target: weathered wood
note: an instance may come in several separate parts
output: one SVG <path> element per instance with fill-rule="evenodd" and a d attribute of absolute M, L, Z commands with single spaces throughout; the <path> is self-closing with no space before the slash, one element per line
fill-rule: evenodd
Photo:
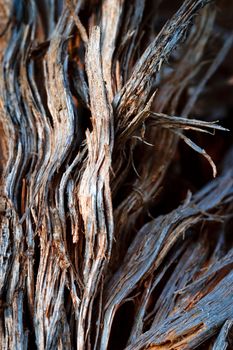
<path fill-rule="evenodd" d="M 215 350 L 227 349 L 232 345 L 233 293 L 233 242 L 231 237 L 233 193 L 232 140 L 229 136 L 232 125 L 230 116 L 233 106 L 231 97 L 233 69 L 229 58 L 232 53 L 233 27 L 228 15 L 233 11 L 233 3 L 204 0 L 165 1 L 131 0 L 96 0 L 0 1 L 0 56 L 1 64 L 0 89 L 0 348 L 5 350 L 100 349 L 191 349 L 203 346 Z"/>

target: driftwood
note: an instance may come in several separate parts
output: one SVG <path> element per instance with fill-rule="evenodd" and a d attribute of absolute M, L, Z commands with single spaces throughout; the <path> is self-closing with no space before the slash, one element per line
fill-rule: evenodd
<path fill-rule="evenodd" d="M 129 349 L 211 349 L 215 350 L 230 349 L 233 343 L 233 250 L 232 229 L 233 183 L 232 141 L 229 131 L 231 126 L 233 70 L 231 61 L 233 38 L 233 5 L 231 1 L 190 0 L 169 2 L 164 0 L 90 0 L 12 1 L 0 0 L 1 60 L 0 93 L 0 180 L 0 349 L 79 349 Z"/>

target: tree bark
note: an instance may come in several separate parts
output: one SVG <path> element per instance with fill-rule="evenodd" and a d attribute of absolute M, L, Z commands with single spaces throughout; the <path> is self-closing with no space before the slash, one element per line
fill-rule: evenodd
<path fill-rule="evenodd" d="M 232 82 L 233 6 L 231 1 L 188 0 L 169 2 L 165 0 L 88 0 L 12 1 L 0 0 L 0 53 L 1 65 L 0 88 L 0 172 L 0 344 L 1 349 L 77 350 L 138 349 L 228 349 L 232 345 L 233 295 L 233 246 L 232 233 L 233 182 L 232 139 L 228 129 L 232 127 Z"/>

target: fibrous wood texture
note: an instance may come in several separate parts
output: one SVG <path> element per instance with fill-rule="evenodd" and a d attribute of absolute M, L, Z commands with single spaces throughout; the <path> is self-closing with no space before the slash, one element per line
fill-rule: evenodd
<path fill-rule="evenodd" d="M 1 65 L 0 88 L 0 292 L 0 349 L 50 349 L 107 350 L 122 349 L 133 350 L 230 349 L 233 343 L 233 244 L 232 233 L 233 179 L 232 142 L 231 135 L 233 103 L 232 89 L 233 81 L 232 55 L 233 33 L 233 5 L 231 1 L 187 0 L 181 1 L 153 0 L 28 0 L 10 1 L 0 0 L 0 53 Z"/>

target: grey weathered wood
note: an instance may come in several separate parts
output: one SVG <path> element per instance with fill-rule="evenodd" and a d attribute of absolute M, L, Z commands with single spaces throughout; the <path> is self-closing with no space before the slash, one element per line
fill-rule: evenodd
<path fill-rule="evenodd" d="M 205 110 L 199 117 L 196 109 L 200 97 L 208 104 L 210 99 L 204 95 L 207 84 L 210 91 L 217 72 L 223 64 L 224 86 L 231 86 L 233 72 L 227 61 L 232 48 L 232 33 L 222 23 L 213 1 L 205 0 L 183 0 L 177 10 L 163 1 L 131 0 L 94 0 L 0 1 L 0 57 L 1 63 L 0 86 L 0 343 L 0 349 L 78 350 L 91 349 L 193 349 L 207 341 L 209 347 L 215 350 L 226 349 L 233 319 L 233 255 L 232 242 L 228 243 L 227 230 L 232 227 L 233 177 L 231 155 L 229 140 L 224 143 L 222 155 L 223 171 L 214 163 L 216 143 L 214 148 L 202 146 L 192 135 L 225 133 L 229 126 L 206 120 Z M 177 199 L 173 202 L 173 192 L 166 193 L 167 182 L 174 176 L 174 187 L 179 187 L 175 180 L 185 178 L 178 141 L 184 140 L 201 157 L 206 157 L 213 169 L 214 180 L 201 179 L 202 187 L 189 183 L 177 189 Z M 126 310 L 128 303 L 133 304 L 128 319 L 121 321 L 119 314 Z M 197 168 L 197 177 L 202 173 Z"/>

